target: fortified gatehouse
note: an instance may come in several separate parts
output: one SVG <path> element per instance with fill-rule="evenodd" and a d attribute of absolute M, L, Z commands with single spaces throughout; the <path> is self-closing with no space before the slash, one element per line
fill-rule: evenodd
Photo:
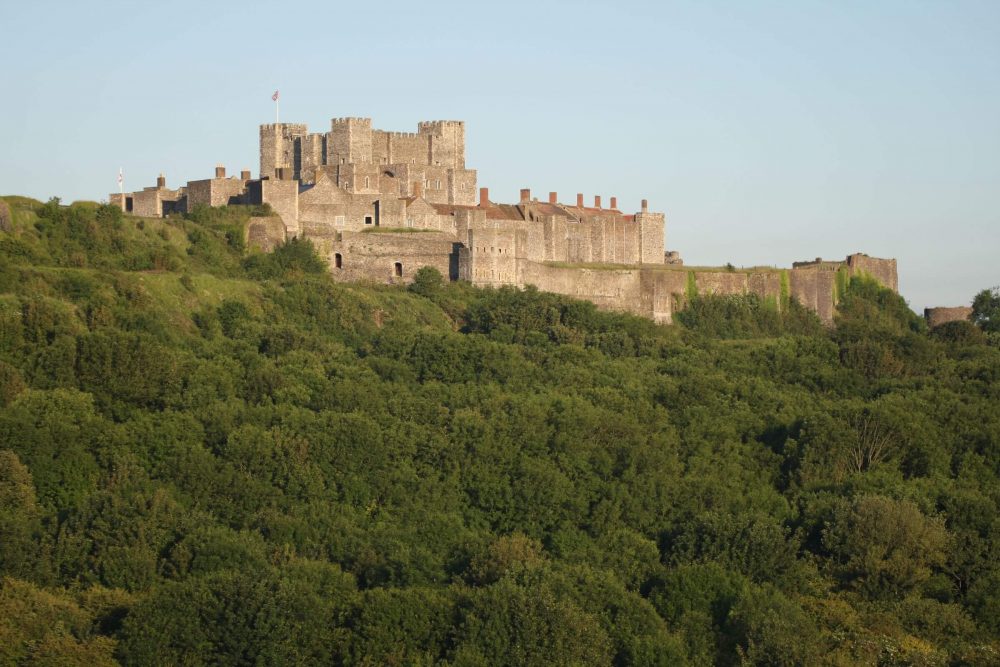
<path fill-rule="evenodd" d="M 487 188 L 477 188 L 477 174 L 465 165 L 465 123 L 458 121 L 419 122 L 415 134 L 372 129 L 371 118 L 334 118 L 327 133 L 309 133 L 306 125 L 282 123 L 260 126 L 260 172 L 257 180 L 245 169 L 238 178 L 226 177 L 226 168 L 217 165 L 214 178 L 194 181 L 171 191 L 161 174 L 156 186 L 125 195 L 113 194 L 109 199 L 134 215 L 157 217 L 192 210 L 197 205 L 268 204 L 277 216 L 250 220 L 249 243 L 267 249 L 291 237 L 308 237 L 328 260 L 334 279 L 349 281 L 408 282 L 419 267 L 432 266 L 452 280 L 464 279 L 480 286 L 528 285 L 593 301 L 600 307 L 630 311 L 665 323 L 692 292 L 755 293 L 779 303 L 794 297 L 829 322 L 843 277 L 863 272 L 896 290 L 896 262 L 855 254 L 841 262 L 803 262 L 786 271 L 768 267 L 745 270 L 684 268 L 677 251 L 664 251 L 665 215 L 650 211 L 645 199 L 635 213 L 622 212 L 614 196 L 605 205 L 599 195 L 589 202 L 579 193 L 573 203 L 563 203 L 554 191 L 541 201 L 523 188 L 516 204 L 493 203 Z"/>

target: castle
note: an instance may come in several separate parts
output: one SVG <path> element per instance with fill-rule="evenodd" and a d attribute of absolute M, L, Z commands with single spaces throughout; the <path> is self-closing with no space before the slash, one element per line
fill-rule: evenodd
<path fill-rule="evenodd" d="M 755 293 L 778 304 L 792 297 L 830 322 L 845 276 L 864 273 L 897 290 L 896 261 L 856 254 L 837 262 L 814 261 L 795 263 L 791 269 L 764 267 L 751 269 L 685 268 L 676 252 L 664 251 L 665 214 L 650 211 L 644 199 L 638 212 L 624 213 L 613 196 L 605 206 L 597 195 L 589 206 L 581 193 L 572 204 L 562 203 L 554 191 L 542 202 L 524 188 L 516 204 L 493 203 L 487 188 L 477 188 L 477 171 L 465 167 L 465 123 L 457 121 L 420 122 L 414 134 L 373 129 L 370 118 L 334 118 L 327 133 L 309 133 L 306 124 L 275 123 L 260 126 L 260 173 L 255 180 L 247 169 L 237 178 L 226 178 L 225 168 L 217 165 L 214 178 L 192 181 L 177 190 L 168 189 L 162 174 L 154 187 L 127 194 L 112 194 L 110 200 L 136 216 L 156 217 L 192 210 L 196 205 L 269 204 L 276 216 L 252 219 L 247 231 L 249 243 L 267 250 L 291 237 L 307 237 L 328 260 L 334 279 L 349 281 L 409 282 L 418 268 L 430 265 L 452 280 L 467 280 L 478 286 L 527 285 L 588 300 L 604 308 L 628 311 L 667 323 L 692 293 Z"/>

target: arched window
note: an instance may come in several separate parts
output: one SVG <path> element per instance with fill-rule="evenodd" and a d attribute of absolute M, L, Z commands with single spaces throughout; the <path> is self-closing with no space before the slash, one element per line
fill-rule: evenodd
<path fill-rule="evenodd" d="M 365 187 L 367 190 L 370 186 L 370 179 L 367 175 L 365 178 Z"/>
<path fill-rule="evenodd" d="M 336 252 L 335 257 L 335 268 L 340 269 L 344 268 L 343 267 L 343 259 L 341 254 Z"/>
<path fill-rule="evenodd" d="M 394 265 L 394 275 L 397 277 L 403 277 L 403 266 L 401 262 L 396 262 Z"/>

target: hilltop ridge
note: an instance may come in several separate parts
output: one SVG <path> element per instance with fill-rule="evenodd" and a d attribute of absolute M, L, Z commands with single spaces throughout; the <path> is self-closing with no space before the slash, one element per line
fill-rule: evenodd
<path fill-rule="evenodd" d="M 877 664 L 990 664 L 1000 652 L 997 620 L 1000 536 L 1000 350 L 971 322 L 951 322 L 931 331 L 895 293 L 860 275 L 846 280 L 832 328 L 794 300 L 783 310 L 755 295 L 692 295 L 671 326 L 531 288 L 483 289 L 424 268 L 407 285 L 336 282 L 309 239 L 289 239 L 265 254 L 246 248 L 245 227 L 272 212 L 254 207 L 205 208 L 161 220 L 124 216 L 115 206 L 2 198 L 10 205 L 11 229 L 0 232 L 0 662 L 18 665 L 51 659 L 66 664 L 592 664 L 596 665 Z"/>

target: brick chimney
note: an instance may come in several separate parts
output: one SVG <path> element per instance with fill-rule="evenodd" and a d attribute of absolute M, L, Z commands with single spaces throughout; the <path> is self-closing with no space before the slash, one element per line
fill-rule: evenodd
<path fill-rule="evenodd" d="M 557 192 L 550 192 L 549 195 L 549 203 L 552 204 L 556 204 L 558 200 L 558 197 Z"/>
<path fill-rule="evenodd" d="M 414 181 L 412 184 L 412 195 L 416 198 L 422 198 L 423 194 L 422 186 L 422 182 L 418 181 Z"/>
<path fill-rule="evenodd" d="M 166 182 L 164 174 L 161 173 L 158 177 L 157 180 L 157 188 L 165 188 L 166 186 Z"/>
<path fill-rule="evenodd" d="M 583 208 L 584 206 L 584 196 L 582 193 L 578 193 L 577 196 L 577 202 L 576 206 L 579 208 Z"/>
<path fill-rule="evenodd" d="M 641 202 L 641 212 L 645 213 L 648 212 L 648 202 L 645 198 Z"/>
<path fill-rule="evenodd" d="M 219 163 L 215 168 L 215 178 L 225 178 L 226 174 L 226 170 L 224 166 Z"/>
<path fill-rule="evenodd" d="M 245 169 L 241 171 L 240 179 L 246 181 L 251 180 L 251 171 L 247 169 Z"/>
<path fill-rule="evenodd" d="M 617 198 L 613 196 L 613 197 L 610 198 L 610 209 L 617 210 Z"/>
<path fill-rule="evenodd" d="M 594 200 L 594 207 L 598 209 L 602 209 L 601 202 L 601 196 L 599 195 L 595 195 Z"/>
<path fill-rule="evenodd" d="M 520 203 L 526 203 L 530 202 L 531 198 L 530 189 L 520 189 Z"/>
<path fill-rule="evenodd" d="M 479 194 L 479 207 L 485 207 L 489 205 L 489 189 L 481 186 Z"/>

